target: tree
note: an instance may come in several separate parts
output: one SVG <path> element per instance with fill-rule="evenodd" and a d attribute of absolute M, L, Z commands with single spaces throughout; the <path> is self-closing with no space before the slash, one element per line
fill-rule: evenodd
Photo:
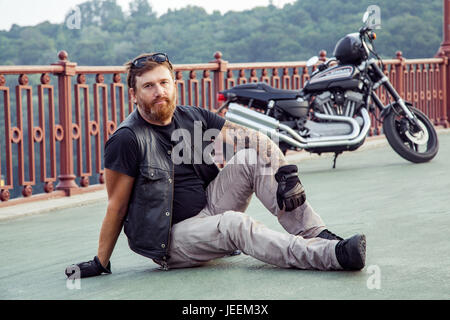
<path fill-rule="evenodd" d="M 65 23 L 60 24 L 42 23 L 33 27 L 22 27 L 14 24 L 9 31 L 0 33 L 0 64 L 46 64 L 55 61 L 58 50 L 67 50 L 70 60 L 82 65 L 103 65 L 120 64 L 142 52 L 161 51 L 168 53 L 174 63 L 197 63 L 211 61 L 215 51 L 222 51 L 224 59 L 232 62 L 281 61 L 304 60 L 324 49 L 331 57 L 336 42 L 346 34 L 357 31 L 362 25 L 362 15 L 369 5 L 373 4 L 373 0 L 300 0 L 280 8 L 273 6 L 259 7 L 241 12 L 230 12 L 223 14 L 217 11 L 209 14 L 202 8 L 191 6 L 167 12 L 158 18 L 148 0 L 133 0 L 129 6 L 129 14 L 125 14 L 115 0 L 91 0 L 80 4 L 81 24 L 80 29 L 69 29 Z M 442 40 L 442 0 L 423 1 L 419 0 L 409 0 L 398 3 L 386 0 L 378 0 L 376 4 L 381 8 L 381 29 L 377 31 L 376 47 L 382 56 L 393 57 L 399 49 L 409 58 L 428 58 L 435 54 Z"/>

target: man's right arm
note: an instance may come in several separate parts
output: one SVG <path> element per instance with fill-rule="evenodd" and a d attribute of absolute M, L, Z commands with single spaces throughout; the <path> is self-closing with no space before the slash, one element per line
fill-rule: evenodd
<path fill-rule="evenodd" d="M 117 240 L 122 228 L 125 217 L 127 213 L 127 207 L 134 181 L 134 178 L 125 174 L 115 171 L 109 169 L 105 169 L 106 186 L 108 195 L 108 202 L 107 211 L 101 227 L 99 240 L 98 253 L 93 260 L 79 263 L 75 265 L 68 266 L 65 271 L 66 277 L 78 277 L 83 278 L 101 275 L 103 273 L 111 273 L 109 261 Z M 78 275 L 76 274 L 78 269 Z"/>
<path fill-rule="evenodd" d="M 75 277 L 77 270 L 80 278 L 94 277 L 106 273 L 111 273 L 111 267 L 109 260 L 113 251 L 123 225 L 123 222 L 127 213 L 128 202 L 133 188 L 134 178 L 125 174 L 105 168 L 106 188 L 108 195 L 108 205 L 101 229 L 97 255 L 92 260 L 72 265 L 67 267 L 65 273 L 68 277 Z"/>
<path fill-rule="evenodd" d="M 115 171 L 109 169 L 105 169 L 105 179 L 108 196 L 108 202 L 106 214 L 102 224 L 99 240 L 98 254 L 97 255 L 103 267 L 106 267 L 112 254 L 115 245 L 122 228 L 124 220 L 126 216 L 129 199 L 133 188 L 134 178 L 125 174 Z"/>
<path fill-rule="evenodd" d="M 138 148 L 135 134 L 127 128 L 123 128 L 116 131 L 108 140 L 105 145 L 104 157 L 106 186 L 108 197 L 108 202 L 106 214 L 101 227 L 97 255 L 93 260 L 76 264 L 80 272 L 81 278 L 99 275 L 103 273 L 111 273 L 109 262 L 111 256 L 117 240 L 122 229 L 123 223 L 127 213 L 128 204 L 136 175 Z M 66 268 L 66 274 L 69 278 L 76 269 L 73 265 Z"/>

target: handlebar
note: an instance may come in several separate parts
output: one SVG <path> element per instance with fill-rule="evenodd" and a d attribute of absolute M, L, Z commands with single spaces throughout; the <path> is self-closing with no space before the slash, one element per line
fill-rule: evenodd
<path fill-rule="evenodd" d="M 325 62 L 326 63 L 323 63 L 318 66 L 318 70 L 321 71 L 325 70 L 327 67 L 329 65 Z"/>
<path fill-rule="evenodd" d="M 373 42 L 376 38 L 376 34 L 371 27 L 365 26 L 359 29 L 360 38 L 368 54 L 370 52 L 376 56 L 380 61 L 381 59 L 379 56 L 375 51 Z"/>
<path fill-rule="evenodd" d="M 362 36 L 367 33 L 367 32 L 373 30 L 367 26 L 365 26 L 361 28 L 360 27 L 359 34 Z"/>
<path fill-rule="evenodd" d="M 328 69 L 329 64 L 334 61 L 337 61 L 337 59 L 333 57 L 334 58 L 331 58 L 326 61 L 318 66 L 319 71 L 322 71 L 326 69 L 327 67 Z"/>
<path fill-rule="evenodd" d="M 310 75 L 315 75 L 315 74 L 324 70 L 328 68 L 330 63 L 338 60 L 334 57 L 331 58 L 319 65 L 318 65 L 317 69 Z"/>
<path fill-rule="evenodd" d="M 376 35 L 372 28 L 366 26 L 361 28 L 360 27 L 359 33 L 361 37 L 362 38 L 363 38 L 367 35 L 368 39 L 372 41 L 376 39 Z"/>

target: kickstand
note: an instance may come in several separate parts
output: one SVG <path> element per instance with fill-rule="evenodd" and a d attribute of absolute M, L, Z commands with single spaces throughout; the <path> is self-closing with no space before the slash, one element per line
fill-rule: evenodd
<path fill-rule="evenodd" d="M 343 152 L 336 152 L 334 156 L 333 163 L 333 169 L 337 168 L 336 167 L 336 163 L 337 157 Z"/>

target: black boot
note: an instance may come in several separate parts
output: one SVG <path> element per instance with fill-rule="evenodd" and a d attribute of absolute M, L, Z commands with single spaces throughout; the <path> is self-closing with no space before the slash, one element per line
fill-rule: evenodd
<path fill-rule="evenodd" d="M 318 237 L 329 240 L 342 240 L 344 239 L 331 232 L 327 229 L 325 229 L 319 235 L 315 236 Z"/>
<path fill-rule="evenodd" d="M 336 256 L 339 263 L 343 268 L 345 270 L 360 270 L 364 267 L 365 263 L 366 249 L 366 239 L 365 235 L 358 234 L 352 237 L 338 242 L 335 248 Z"/>
<path fill-rule="evenodd" d="M 242 252 L 240 250 L 236 250 L 231 252 L 227 255 L 229 256 L 233 256 L 240 255 Z"/>

